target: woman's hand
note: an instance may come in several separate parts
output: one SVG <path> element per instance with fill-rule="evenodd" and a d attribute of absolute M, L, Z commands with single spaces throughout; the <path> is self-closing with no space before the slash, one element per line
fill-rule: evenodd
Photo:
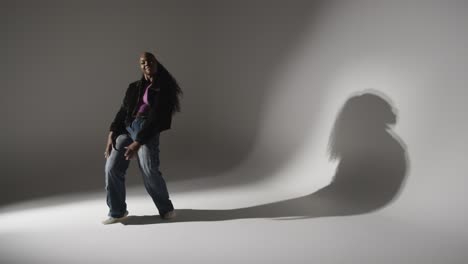
<path fill-rule="evenodd" d="M 134 142 L 129 145 L 130 146 L 125 147 L 126 151 L 124 155 L 127 161 L 133 158 L 136 154 L 141 146 L 141 144 L 139 142 L 135 141 Z"/>
<path fill-rule="evenodd" d="M 108 138 L 105 150 L 104 155 L 106 159 L 109 158 L 110 154 L 112 150 L 112 132 L 110 132 Z"/>

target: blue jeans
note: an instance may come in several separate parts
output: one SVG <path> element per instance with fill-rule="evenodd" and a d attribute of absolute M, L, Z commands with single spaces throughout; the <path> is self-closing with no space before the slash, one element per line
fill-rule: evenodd
<path fill-rule="evenodd" d="M 109 210 L 108 216 L 115 217 L 119 217 L 123 216 L 127 208 L 126 202 L 125 177 L 130 161 L 125 159 L 124 154 L 127 146 L 131 144 L 142 127 L 145 121 L 145 118 L 137 117 L 130 126 L 126 127 L 128 133 L 117 136 L 115 148 L 118 150 L 112 149 L 110 155 L 106 161 L 105 168 L 105 177 L 107 197 L 106 199 Z M 156 206 L 161 216 L 170 211 L 175 210 L 169 196 L 166 184 L 159 169 L 160 162 L 159 159 L 159 132 L 149 141 L 140 147 L 137 154 L 138 165 L 143 176 L 144 185 Z"/>

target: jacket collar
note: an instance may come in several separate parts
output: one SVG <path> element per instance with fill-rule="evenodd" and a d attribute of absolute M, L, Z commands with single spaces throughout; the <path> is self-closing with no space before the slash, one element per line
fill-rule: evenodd
<path fill-rule="evenodd" d="M 144 77 L 143 75 L 138 81 L 137 84 L 138 89 L 140 92 L 144 90 L 144 89 L 149 83 Z"/>

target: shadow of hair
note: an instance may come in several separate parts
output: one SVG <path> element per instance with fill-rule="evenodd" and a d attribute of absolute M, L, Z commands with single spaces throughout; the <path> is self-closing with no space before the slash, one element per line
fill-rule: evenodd
<path fill-rule="evenodd" d="M 405 143 L 390 129 L 397 121 L 396 110 L 387 97 L 375 90 L 366 90 L 350 97 L 341 109 L 337 117 L 330 136 L 329 147 L 330 158 L 339 161 L 331 184 L 316 192 L 305 196 L 273 203 L 243 208 L 223 210 L 178 209 L 176 219 L 168 221 L 163 220 L 156 216 L 131 216 L 121 222 L 125 225 L 138 225 L 175 222 L 216 221 L 255 218 L 267 218 L 279 220 L 284 220 L 364 214 L 384 208 L 398 197 L 405 181 L 409 163 Z"/>

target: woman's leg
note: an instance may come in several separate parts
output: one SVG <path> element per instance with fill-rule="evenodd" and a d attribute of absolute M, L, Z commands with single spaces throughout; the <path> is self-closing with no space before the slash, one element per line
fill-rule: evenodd
<path fill-rule="evenodd" d="M 125 147 L 132 143 L 132 139 L 126 134 L 122 134 L 117 137 L 116 142 L 116 150 L 112 149 L 110 155 L 106 161 L 105 170 L 105 177 L 107 197 L 106 199 L 109 210 L 108 216 L 116 218 L 123 216 L 126 211 L 126 202 L 125 175 L 129 165 L 130 160 L 126 160 L 124 154 L 126 150 Z"/>
<path fill-rule="evenodd" d="M 164 216 L 166 213 L 174 210 L 173 204 L 169 198 L 169 194 L 167 188 L 166 183 L 162 176 L 162 174 L 159 170 L 159 134 L 157 134 L 146 144 L 142 145 L 138 151 L 138 161 L 141 172 L 142 172 L 144 184 L 147 191 L 158 209 L 160 216 Z"/>

